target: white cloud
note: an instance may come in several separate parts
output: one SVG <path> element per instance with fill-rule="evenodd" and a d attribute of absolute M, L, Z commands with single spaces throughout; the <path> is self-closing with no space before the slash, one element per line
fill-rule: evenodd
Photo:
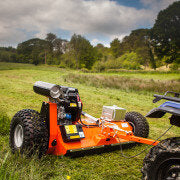
<path fill-rule="evenodd" d="M 113 37 L 121 37 L 128 32 L 134 29 L 148 25 L 153 25 L 154 19 L 156 17 L 159 10 L 168 6 L 174 0 L 140 0 L 145 6 L 149 6 L 151 8 L 143 9 L 137 9 L 130 7 L 126 7 L 118 4 L 114 1 L 106 0 L 91 0 L 87 1 L 83 0 L 34 0 L 30 1 L 18 0 L 5 0 L 0 2 L 1 9 L 0 14 L 0 43 L 10 42 L 13 43 L 18 43 L 28 38 L 30 33 L 34 33 L 34 37 L 45 37 L 45 33 L 56 31 L 59 29 L 63 30 L 67 30 L 71 33 L 78 33 L 83 35 L 90 34 L 96 39 L 96 35 L 100 35 L 108 37 L 111 39 Z"/>
<path fill-rule="evenodd" d="M 103 43 L 99 40 L 97 39 L 93 39 L 90 41 L 93 46 L 95 46 L 99 43 Z"/>
<path fill-rule="evenodd" d="M 117 35 L 119 34 L 115 35 L 111 35 L 110 38 L 111 41 L 116 38 L 117 38 L 121 41 L 124 37 L 130 34 L 130 32 L 126 32 L 128 33 L 121 34 Z"/>
<path fill-rule="evenodd" d="M 97 38 L 93 39 L 89 42 L 94 46 L 95 46 L 100 43 L 101 44 L 102 44 L 106 47 L 110 47 L 110 46 L 109 42 L 103 40 L 95 39 Z"/>

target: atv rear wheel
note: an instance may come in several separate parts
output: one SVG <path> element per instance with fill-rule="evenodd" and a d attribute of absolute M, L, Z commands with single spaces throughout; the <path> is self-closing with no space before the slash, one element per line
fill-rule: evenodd
<path fill-rule="evenodd" d="M 140 137 L 147 138 L 149 134 L 149 125 L 145 117 L 139 113 L 137 112 L 127 112 L 125 116 L 125 120 L 132 126 L 133 130 L 133 134 L 136 136 Z"/>
<path fill-rule="evenodd" d="M 141 170 L 141 171 L 143 175 L 142 179 L 145 180 L 179 180 L 180 178 L 180 137 L 177 137 L 173 138 L 169 138 L 162 141 L 157 145 L 155 147 L 151 148 L 149 152 L 146 156 L 143 162 L 143 167 Z"/>
<path fill-rule="evenodd" d="M 35 154 L 37 152 L 39 156 L 40 157 L 47 152 L 48 144 L 49 139 L 48 130 L 45 122 L 38 112 L 34 110 L 28 109 L 23 109 L 15 114 L 11 122 L 10 127 L 10 134 L 9 143 L 13 153 L 18 152 L 23 153 L 29 155 Z"/>

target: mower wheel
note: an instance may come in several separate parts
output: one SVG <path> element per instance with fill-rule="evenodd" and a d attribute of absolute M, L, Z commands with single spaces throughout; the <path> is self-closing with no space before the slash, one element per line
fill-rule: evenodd
<path fill-rule="evenodd" d="M 149 125 L 145 117 L 139 113 L 137 112 L 127 112 L 125 116 L 125 120 L 132 126 L 133 130 L 133 134 L 136 136 L 140 137 L 147 138 L 149 134 Z"/>
<path fill-rule="evenodd" d="M 180 137 L 173 137 L 175 138 L 170 138 L 163 140 L 157 145 L 150 149 L 149 153 L 146 156 L 143 162 L 143 167 L 141 170 L 141 171 L 143 175 L 142 179 L 145 180 L 179 180 L 180 178 Z"/>
<path fill-rule="evenodd" d="M 14 115 L 14 116 L 11 122 L 10 127 L 10 133 L 9 142 L 11 149 L 13 153 L 19 152 L 23 154 L 30 155 L 37 153 L 40 158 L 43 154 L 45 154 L 48 148 L 49 137 L 48 133 L 48 129 L 45 122 L 38 112 L 34 110 L 28 109 L 24 109 L 19 111 Z"/>

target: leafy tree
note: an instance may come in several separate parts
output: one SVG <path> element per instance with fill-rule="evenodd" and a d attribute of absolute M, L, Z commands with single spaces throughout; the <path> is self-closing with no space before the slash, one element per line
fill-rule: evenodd
<path fill-rule="evenodd" d="M 106 68 L 106 63 L 102 61 L 96 61 L 94 64 L 92 69 L 94 70 L 92 71 L 96 71 L 100 72 L 105 70 Z"/>
<path fill-rule="evenodd" d="M 153 53 L 153 48 L 150 42 L 150 40 L 147 40 L 148 50 L 149 51 L 150 63 L 151 69 L 152 67 L 155 71 L 156 69 L 156 64 Z"/>
<path fill-rule="evenodd" d="M 136 49 L 141 47 L 141 48 L 145 46 L 146 45 L 146 41 L 149 35 L 149 31 L 151 30 L 148 29 L 136 29 L 138 30 L 133 30 L 130 34 L 129 36 L 124 37 L 122 42 L 123 46 L 123 50 L 125 51 L 129 51 L 130 52 L 136 50 Z"/>
<path fill-rule="evenodd" d="M 158 56 L 159 57 L 164 59 L 164 60 L 167 64 L 171 63 L 177 58 L 179 49 L 180 47 L 180 1 L 177 1 L 164 10 L 160 11 L 157 17 L 157 19 L 151 31 L 151 40 L 155 49 L 155 51 Z"/>
<path fill-rule="evenodd" d="M 46 36 L 45 40 L 48 42 L 48 47 L 50 52 L 52 53 L 54 49 L 54 43 L 57 38 L 57 36 L 56 35 L 52 33 L 48 33 Z"/>
<path fill-rule="evenodd" d="M 53 42 L 53 50 L 56 57 L 60 56 L 61 55 L 66 51 L 67 45 L 67 40 L 64 40 L 60 38 L 56 38 Z"/>
<path fill-rule="evenodd" d="M 38 49 L 33 49 L 31 56 L 32 56 L 32 63 L 36 65 L 39 64 L 39 54 Z"/>
<path fill-rule="evenodd" d="M 83 41 L 83 37 L 79 35 L 74 34 L 71 38 L 70 43 L 70 47 L 72 52 L 73 51 L 75 56 L 76 64 L 77 69 L 79 65 L 78 66 L 79 62 L 78 64 L 78 59 L 80 54 L 81 46 L 81 41 Z"/>
<path fill-rule="evenodd" d="M 53 45 L 54 43 L 54 47 L 57 52 L 57 54 L 62 54 L 62 50 L 61 52 L 62 46 L 62 39 L 58 38 L 56 40 L 55 38 Z"/>
<path fill-rule="evenodd" d="M 0 61 L 9 62 L 17 62 L 17 60 L 16 49 L 12 47 L 0 47 Z"/>
<path fill-rule="evenodd" d="M 103 44 L 99 44 L 101 43 L 97 44 L 94 48 L 96 55 L 96 61 L 101 61 L 102 60 L 104 55 L 105 55 L 105 49 L 106 49 Z"/>
<path fill-rule="evenodd" d="M 115 59 L 110 59 L 107 61 L 98 61 L 94 64 L 93 69 L 93 70 L 98 71 L 104 71 L 106 69 L 122 69 L 120 68 L 128 69 L 132 69 L 136 70 L 137 69 L 141 69 L 140 67 L 139 60 L 140 62 L 140 57 L 138 57 L 138 55 L 134 52 L 130 52 L 132 53 L 126 53 L 119 57 Z"/>
<path fill-rule="evenodd" d="M 122 56 L 117 59 L 117 61 L 120 67 L 122 68 L 129 69 L 133 69 L 135 70 L 140 69 L 140 63 L 139 63 L 141 60 L 139 56 L 134 52 L 130 52 L 132 53 L 126 53 L 122 55 Z"/>
<path fill-rule="evenodd" d="M 108 59 L 112 59 L 113 57 L 112 58 L 112 53 L 110 48 L 104 47 L 104 45 L 103 45 L 99 43 L 100 44 L 98 44 L 94 47 L 97 52 L 97 60 L 100 61 L 100 60 L 103 61 L 107 61 Z"/>
<path fill-rule="evenodd" d="M 136 29 L 138 30 L 133 30 L 130 35 L 123 38 L 122 45 L 123 53 L 132 52 L 136 52 L 136 53 L 139 57 L 139 63 L 142 65 L 146 66 L 150 66 L 155 69 L 156 69 L 156 63 L 154 59 L 153 47 L 152 47 L 150 39 L 150 30 L 148 29 Z"/>
<path fill-rule="evenodd" d="M 122 53 L 121 44 L 118 38 L 116 38 L 110 43 L 110 47 L 112 54 L 115 58 L 119 57 Z"/>
<path fill-rule="evenodd" d="M 76 60 L 74 54 L 74 52 L 72 51 L 68 51 L 61 56 L 61 60 L 60 67 L 63 67 L 76 68 Z"/>
<path fill-rule="evenodd" d="M 96 59 L 96 56 L 95 58 L 96 53 L 93 47 L 87 39 L 86 39 L 80 35 L 78 35 L 74 34 L 71 38 L 70 43 L 71 52 L 73 52 L 76 62 L 76 68 L 84 68 L 91 69 L 91 68 L 94 63 Z"/>
<path fill-rule="evenodd" d="M 45 62 L 44 61 L 44 57 L 38 55 L 43 52 L 45 55 L 45 52 L 47 48 L 47 41 L 37 38 L 33 38 L 35 39 L 31 39 L 27 41 L 23 42 L 19 44 L 18 43 L 17 50 L 19 56 L 19 60 L 21 57 L 21 62 L 26 63 L 33 63 L 37 65 L 37 64 Z"/>
<path fill-rule="evenodd" d="M 96 46 L 97 49 L 103 49 L 104 47 L 104 45 L 100 43 L 99 42 Z"/>

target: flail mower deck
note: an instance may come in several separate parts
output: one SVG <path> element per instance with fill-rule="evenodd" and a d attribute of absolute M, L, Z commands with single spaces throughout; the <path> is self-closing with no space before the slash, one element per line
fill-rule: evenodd
<path fill-rule="evenodd" d="M 44 154 L 64 155 L 70 152 L 79 151 L 101 147 L 121 144 L 135 142 L 161 147 L 161 143 L 157 140 L 147 139 L 149 132 L 149 126 L 146 118 L 137 112 L 128 112 L 124 109 L 116 106 L 103 106 L 102 116 L 100 118 L 96 118 L 82 111 L 83 105 L 79 96 L 78 90 L 74 88 L 57 85 L 39 81 L 38 81 L 33 85 L 34 92 L 49 98 L 48 102 L 43 102 L 40 113 L 31 109 L 24 109 L 17 112 L 12 119 L 10 127 L 10 146 L 13 153 L 18 152 L 24 153 L 30 155 L 37 152 L 40 157 Z M 171 97 L 156 95 L 156 99 L 153 101 L 158 101 L 161 99 L 166 99 L 176 102 L 166 102 L 158 108 L 156 108 L 149 112 L 147 116 L 154 118 L 160 118 L 167 112 L 172 114 L 170 120 L 172 125 L 180 126 L 180 107 L 179 93 L 175 93 L 175 97 Z M 178 147 L 178 152 L 174 151 L 178 157 L 174 160 L 170 164 L 180 169 L 180 146 Z M 149 175 L 150 178 L 154 165 L 151 166 L 153 167 L 148 169 L 144 168 L 143 173 L 146 180 Z M 175 169 L 173 172 L 177 177 L 180 176 Z M 171 167 L 168 166 L 168 169 L 171 173 Z M 180 144 L 180 140 L 178 138 L 176 141 Z M 144 165 L 146 168 L 146 157 L 145 159 Z M 172 175 L 167 175 L 168 179 Z M 167 150 L 169 154 L 173 154 Z"/>
<path fill-rule="evenodd" d="M 114 106 L 104 106 L 103 108 L 102 117 L 98 119 L 82 111 L 82 104 L 77 89 L 69 87 L 60 86 L 39 81 L 35 83 L 33 88 L 36 93 L 49 97 L 49 102 L 43 102 L 40 114 L 33 110 L 27 109 L 19 111 L 13 118 L 11 125 L 10 145 L 14 153 L 18 148 L 23 152 L 24 150 L 28 150 L 32 153 L 38 150 L 41 156 L 43 153 L 58 155 L 64 155 L 68 152 L 79 151 L 86 149 L 100 147 L 108 145 L 115 145 L 121 143 L 137 142 L 154 145 L 158 143 L 146 138 L 149 132 L 149 127 L 145 118 L 140 114 L 136 112 L 128 112 L 127 114 L 125 109 Z"/>
<path fill-rule="evenodd" d="M 68 152 L 80 151 L 90 149 L 101 147 L 109 145 L 115 145 L 121 143 L 137 142 L 156 145 L 159 142 L 154 142 L 154 140 L 147 139 L 138 137 L 133 135 L 133 127 L 129 124 L 138 119 L 141 123 L 140 126 L 146 126 L 144 131 L 142 135 L 146 136 L 148 133 L 148 125 L 143 117 L 139 113 L 133 112 L 126 114 L 126 119 L 131 118 L 131 121 L 122 120 L 117 122 L 109 122 L 109 119 L 97 119 L 85 113 L 81 113 L 86 117 L 83 120 L 75 122 L 74 124 L 68 125 L 57 125 L 57 105 L 53 103 L 48 103 L 50 111 L 54 115 L 50 116 L 50 122 L 49 126 L 50 128 L 50 132 L 49 145 L 47 153 L 50 154 L 60 155 L 64 155 Z"/>

